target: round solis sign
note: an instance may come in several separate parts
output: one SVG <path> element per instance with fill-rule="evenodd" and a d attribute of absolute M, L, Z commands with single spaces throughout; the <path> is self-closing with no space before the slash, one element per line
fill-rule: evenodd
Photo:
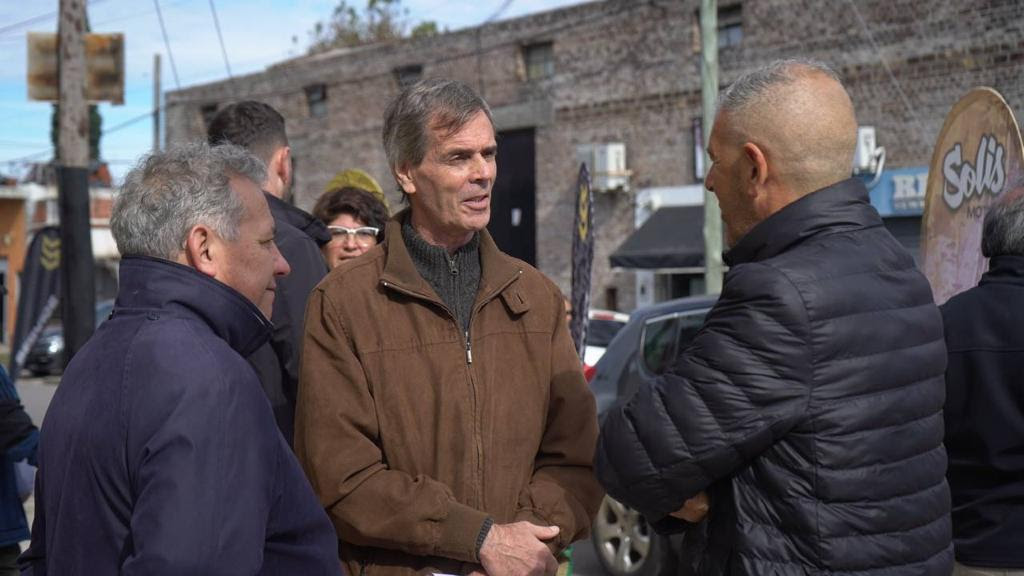
<path fill-rule="evenodd" d="M 982 224 L 988 208 L 1002 198 L 1008 185 L 1024 174 L 1024 152 L 1017 123 L 1011 110 L 999 93 L 989 88 L 976 88 L 958 101 L 947 117 L 934 149 L 929 171 L 922 228 L 922 254 L 924 273 L 930 281 L 936 303 L 942 304 L 952 296 L 975 285 L 987 268 L 987 261 L 981 253 Z"/>

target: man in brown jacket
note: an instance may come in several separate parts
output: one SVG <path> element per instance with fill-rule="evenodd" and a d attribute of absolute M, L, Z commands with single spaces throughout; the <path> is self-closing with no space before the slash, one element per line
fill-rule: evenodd
<path fill-rule="evenodd" d="M 602 494 L 591 467 L 597 432 L 595 405 L 568 334 L 560 290 L 534 268 L 499 251 L 486 230 L 496 169 L 495 134 L 488 105 L 466 85 L 448 80 L 425 80 L 405 90 L 387 109 L 383 136 L 390 167 L 410 207 L 388 222 L 384 243 L 337 268 L 313 291 L 308 304 L 297 415 L 296 451 L 341 540 L 341 554 L 351 574 L 465 573 L 479 570 L 492 575 L 554 573 L 556 553 L 586 535 Z"/>

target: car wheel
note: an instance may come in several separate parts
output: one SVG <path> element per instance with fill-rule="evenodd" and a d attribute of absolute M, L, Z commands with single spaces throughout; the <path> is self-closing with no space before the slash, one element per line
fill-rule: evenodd
<path fill-rule="evenodd" d="M 605 570 L 613 576 L 654 576 L 673 573 L 675 569 L 675 561 L 668 538 L 657 535 L 640 513 L 607 496 L 603 500 L 593 526 L 591 539 L 595 549 L 597 558 Z"/>
<path fill-rule="evenodd" d="M 29 370 L 31 374 L 35 377 L 44 377 L 50 375 L 50 370 L 37 368 L 33 368 Z"/>

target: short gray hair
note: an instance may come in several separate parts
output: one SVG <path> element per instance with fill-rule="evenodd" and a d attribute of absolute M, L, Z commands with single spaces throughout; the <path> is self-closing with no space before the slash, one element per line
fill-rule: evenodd
<path fill-rule="evenodd" d="M 382 134 L 384 147 L 389 166 L 392 170 L 401 165 L 418 165 L 425 157 L 428 140 L 428 132 L 432 125 L 453 134 L 464 126 L 479 112 L 484 112 L 493 125 L 492 113 L 486 102 L 468 86 L 455 80 L 435 78 L 423 80 L 405 89 L 387 106 Z"/>
<path fill-rule="evenodd" d="M 240 197 L 230 189 L 229 182 L 230 177 L 245 177 L 260 186 L 266 176 L 266 170 L 261 160 L 239 146 L 224 144 L 212 147 L 204 143 L 195 143 L 146 156 L 128 173 L 113 205 L 110 226 L 119 251 L 124 256 L 139 255 L 174 260 L 182 250 L 189 230 L 199 224 L 210 226 L 216 233 L 229 240 L 237 237 L 239 221 L 243 218 L 245 207 Z"/>
<path fill-rule="evenodd" d="M 789 59 L 776 60 L 765 66 L 744 74 L 729 86 L 720 96 L 718 104 L 718 110 L 734 111 L 743 109 L 753 103 L 757 102 L 770 93 L 771 88 L 790 84 L 800 76 L 800 72 L 814 71 L 826 75 L 841 84 L 841 80 L 836 72 L 826 64 L 817 60 L 806 58 L 793 58 Z"/>
<path fill-rule="evenodd" d="M 984 256 L 989 258 L 1002 255 L 1013 255 L 1024 256 L 1024 177 L 1013 183 L 1005 189 L 1004 198 L 990 207 L 984 218 L 982 240 L 982 252 Z"/>

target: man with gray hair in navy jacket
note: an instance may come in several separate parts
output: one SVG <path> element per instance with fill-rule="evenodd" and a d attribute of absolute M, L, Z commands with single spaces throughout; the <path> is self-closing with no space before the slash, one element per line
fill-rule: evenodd
<path fill-rule="evenodd" d="M 268 340 L 277 279 L 290 271 L 274 243 L 274 222 L 258 185 L 265 178 L 262 162 L 239 147 L 199 144 L 149 156 L 128 174 L 112 209 L 111 228 L 122 257 L 119 293 L 111 316 L 72 360 L 51 403 L 40 436 L 36 510 L 30 549 L 21 558 L 23 573 L 71 575 L 113 574 L 168 575 L 192 574 L 339 575 L 335 532 L 278 429 L 257 377 L 243 357 Z"/>

